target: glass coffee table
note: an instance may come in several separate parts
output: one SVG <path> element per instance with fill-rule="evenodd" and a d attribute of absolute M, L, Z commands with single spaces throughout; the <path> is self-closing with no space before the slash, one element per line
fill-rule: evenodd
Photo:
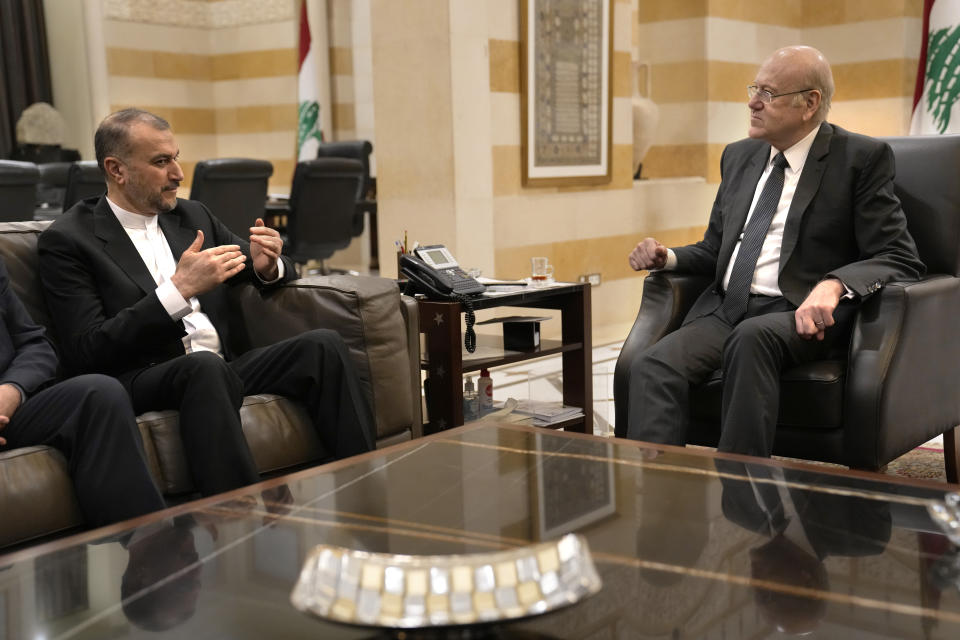
<path fill-rule="evenodd" d="M 565 609 L 504 624 L 422 637 L 563 638 L 761 638 L 785 633 L 848 638 L 960 638 L 960 562 L 957 551 L 926 514 L 926 501 L 942 498 L 949 485 L 749 458 L 515 426 L 476 423 L 389 448 L 297 473 L 119 525 L 0 555 L 0 638 L 363 638 L 398 637 L 376 629 L 338 625 L 301 614 L 290 605 L 290 593 L 311 547 L 321 543 L 394 554 L 459 554 L 510 549 L 577 531 L 587 539 L 604 587 L 599 593 Z"/>

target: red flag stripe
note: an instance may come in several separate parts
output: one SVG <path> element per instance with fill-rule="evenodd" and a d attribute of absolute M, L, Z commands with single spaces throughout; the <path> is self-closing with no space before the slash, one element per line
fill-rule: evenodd
<path fill-rule="evenodd" d="M 306 0 L 302 0 L 301 4 L 299 38 L 299 52 L 298 71 L 302 66 L 304 61 L 309 51 L 311 43 L 311 37 L 307 11 Z"/>
<path fill-rule="evenodd" d="M 922 97 L 925 83 L 926 62 L 928 49 L 929 31 L 929 23 L 930 13 L 935 0 L 924 0 L 922 23 L 922 43 L 918 63 L 918 67 L 913 100 L 913 110 L 915 111 L 918 104 Z"/>

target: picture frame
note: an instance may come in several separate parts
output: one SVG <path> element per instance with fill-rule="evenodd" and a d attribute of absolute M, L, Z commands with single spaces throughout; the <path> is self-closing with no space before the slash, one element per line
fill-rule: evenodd
<path fill-rule="evenodd" d="M 520 13 L 521 45 L 521 122 L 522 178 L 524 186 L 600 185 L 611 182 L 612 116 L 612 0 L 521 0 Z"/>
<path fill-rule="evenodd" d="M 601 521 L 617 512 L 617 496 L 614 472 L 615 458 L 612 444 L 608 442 L 595 442 L 588 445 L 581 464 L 571 464 L 568 458 L 556 455 L 564 452 L 565 443 L 536 434 L 537 452 L 533 470 L 535 481 L 531 486 L 533 504 L 531 510 L 534 541 L 547 541 L 571 532 L 576 532 Z"/>

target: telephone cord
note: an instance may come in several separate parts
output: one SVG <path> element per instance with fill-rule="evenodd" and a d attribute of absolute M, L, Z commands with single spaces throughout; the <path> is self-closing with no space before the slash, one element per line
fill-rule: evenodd
<path fill-rule="evenodd" d="M 465 309 L 464 313 L 465 321 L 464 345 L 468 353 L 473 353 L 476 349 L 476 345 L 477 337 L 474 329 L 475 315 L 471 299 L 467 296 L 459 296 L 459 300 Z"/>

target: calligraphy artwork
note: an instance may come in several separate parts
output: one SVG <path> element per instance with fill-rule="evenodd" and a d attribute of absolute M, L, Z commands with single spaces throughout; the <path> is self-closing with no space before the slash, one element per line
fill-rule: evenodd
<path fill-rule="evenodd" d="M 611 8 L 609 0 L 525 0 L 521 7 L 523 72 L 522 79 L 524 182 L 527 186 L 601 183 L 610 181 L 610 108 Z"/>

